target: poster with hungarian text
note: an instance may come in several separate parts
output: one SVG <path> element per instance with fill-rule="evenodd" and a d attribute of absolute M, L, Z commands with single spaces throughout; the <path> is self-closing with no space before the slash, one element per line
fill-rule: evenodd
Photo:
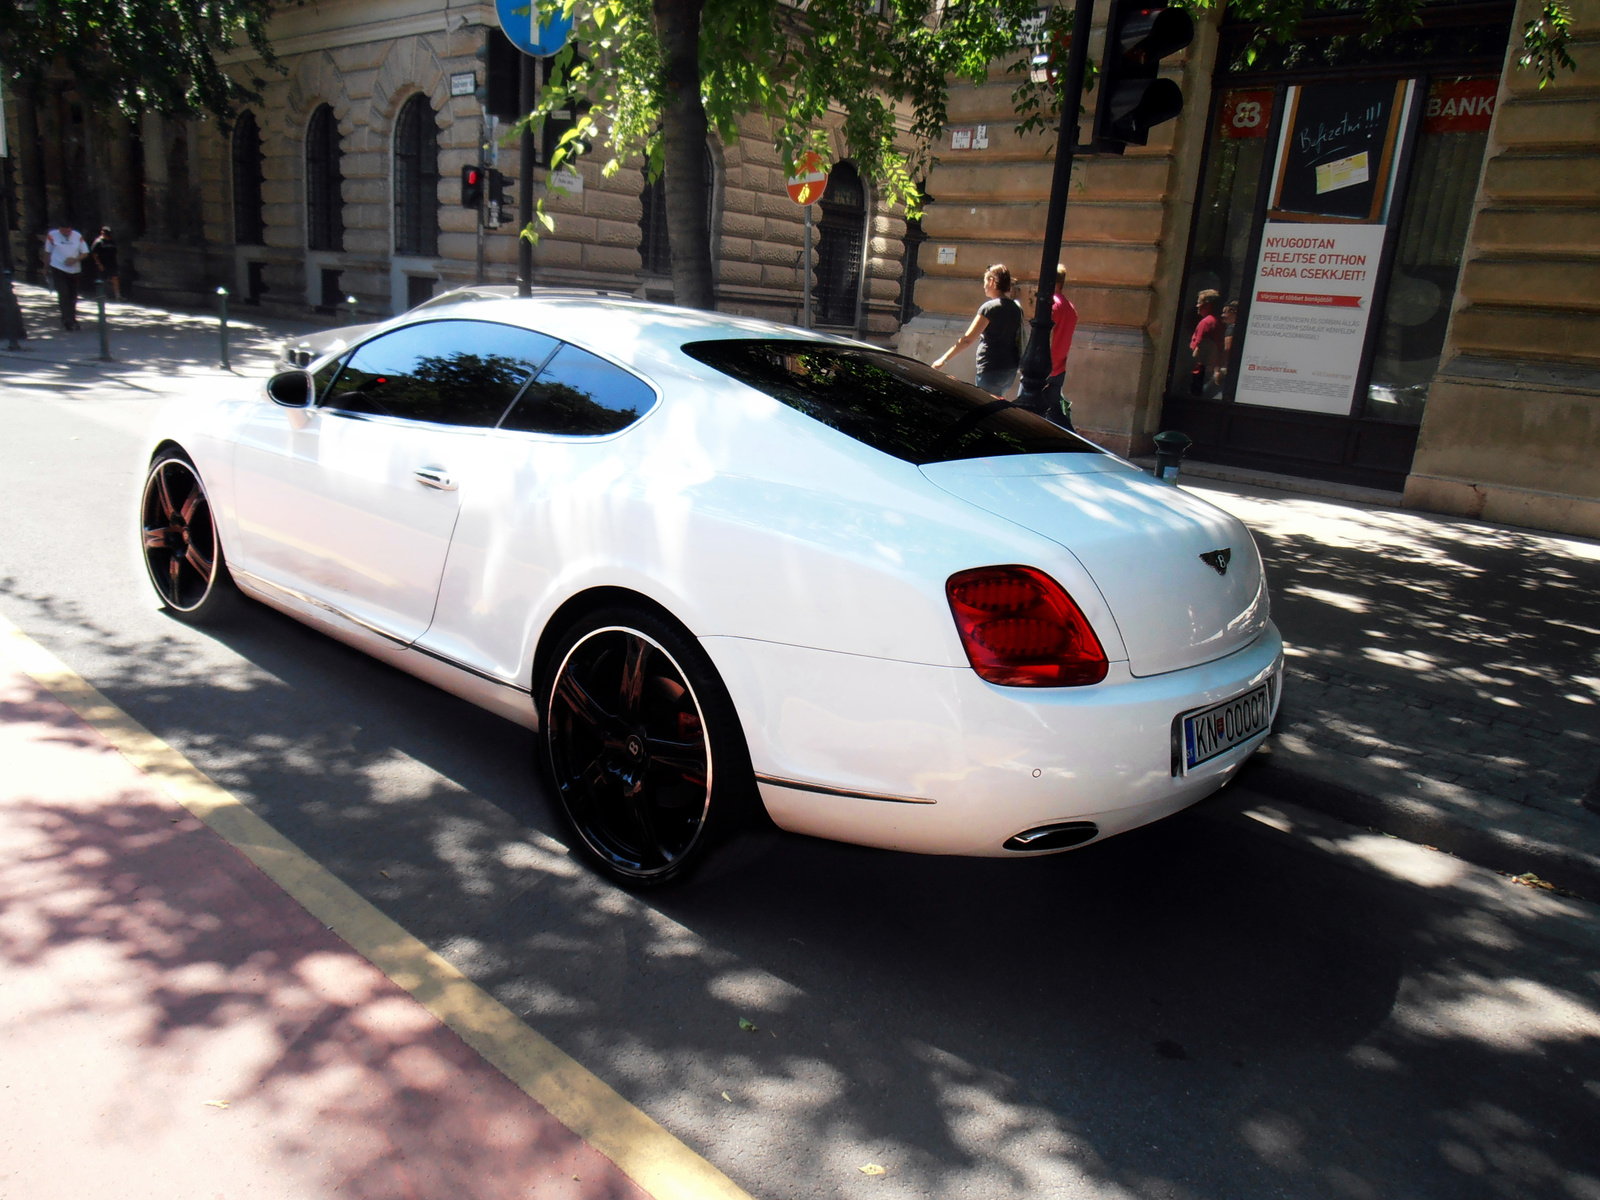
<path fill-rule="evenodd" d="M 1318 224 L 1270 221 L 1265 225 L 1235 396 L 1237 403 L 1346 415 L 1351 411 L 1386 229 L 1374 224 Z"/>

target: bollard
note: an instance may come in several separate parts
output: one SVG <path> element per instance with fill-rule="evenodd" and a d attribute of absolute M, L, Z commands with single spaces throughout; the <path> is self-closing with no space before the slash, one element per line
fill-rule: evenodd
<path fill-rule="evenodd" d="M 219 286 L 216 290 L 219 306 L 220 362 L 223 370 L 231 370 L 229 351 L 228 309 L 227 305 L 229 293 L 225 287 Z"/>
<path fill-rule="evenodd" d="M 1165 431 L 1155 435 L 1156 463 L 1154 474 L 1158 480 L 1175 484 L 1180 471 L 1181 460 L 1193 443 L 1191 438 L 1179 431 Z"/>
<path fill-rule="evenodd" d="M 357 298 L 353 295 L 348 295 L 344 303 L 348 310 L 349 324 L 354 324 L 358 323 L 357 316 L 357 307 L 358 303 Z"/>
<path fill-rule="evenodd" d="M 22 349 L 20 341 L 27 336 L 24 322 L 21 311 L 14 294 L 12 272 L 8 262 L 0 271 L 0 324 L 4 324 L 4 335 L 7 340 L 7 349 L 14 352 Z"/>
<path fill-rule="evenodd" d="M 98 361 L 107 362 L 114 361 L 109 351 L 108 330 L 106 312 L 105 285 L 103 279 L 96 279 L 96 290 L 97 324 L 99 347 Z"/>

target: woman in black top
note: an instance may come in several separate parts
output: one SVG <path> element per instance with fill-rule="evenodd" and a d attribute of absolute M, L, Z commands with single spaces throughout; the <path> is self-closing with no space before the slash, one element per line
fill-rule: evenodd
<path fill-rule="evenodd" d="M 90 247 L 90 255 L 97 269 L 99 280 L 110 280 L 114 298 L 120 301 L 120 279 L 118 273 L 118 253 L 116 244 L 110 226 L 101 227 L 99 234 Z"/>
<path fill-rule="evenodd" d="M 951 349 L 930 365 L 941 370 L 946 362 L 973 342 L 978 340 L 976 385 L 998 397 L 1003 397 L 1015 381 L 1021 358 L 1023 314 L 1020 305 L 1009 296 L 1012 285 L 1011 273 L 1005 264 L 995 264 L 986 271 L 984 278 L 985 295 L 990 298 L 979 309 L 970 326 Z"/>

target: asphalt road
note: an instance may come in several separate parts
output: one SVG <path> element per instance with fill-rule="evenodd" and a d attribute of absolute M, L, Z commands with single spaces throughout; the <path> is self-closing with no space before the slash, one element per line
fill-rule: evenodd
<path fill-rule="evenodd" d="M 0 611 L 374 902 L 759 1197 L 1408 1197 L 1503 1196 L 1600 1197 L 1600 909 L 1511 883 L 1436 853 L 1231 792 L 1160 825 L 1066 856 L 1023 862 L 923 859 L 787 837 L 747 847 L 690 888 L 636 897 L 602 884 L 564 853 L 565 831 L 533 775 L 531 736 L 256 605 L 219 633 L 194 631 L 157 611 L 135 555 L 134 504 L 155 393 L 130 383 L 24 387 L 1 360 Z"/>

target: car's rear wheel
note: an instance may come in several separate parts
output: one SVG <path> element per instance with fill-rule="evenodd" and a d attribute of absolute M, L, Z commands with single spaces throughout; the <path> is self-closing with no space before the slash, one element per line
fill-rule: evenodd
<path fill-rule="evenodd" d="M 152 583 L 165 609 L 180 620 L 200 624 L 217 619 L 231 606 L 237 594 L 227 569 L 209 500 L 195 466 L 180 450 L 168 449 L 153 459 L 142 496 L 140 529 L 143 558 Z"/>
<path fill-rule="evenodd" d="M 720 840 L 746 822 L 755 803 L 753 776 L 733 705 L 703 648 L 674 625 L 641 608 L 613 608 L 591 614 L 568 631 L 552 656 L 541 693 L 544 698 L 543 747 L 546 767 L 565 816 L 587 852 L 607 876 L 627 886 L 648 886 L 681 879 L 698 865 Z"/>

